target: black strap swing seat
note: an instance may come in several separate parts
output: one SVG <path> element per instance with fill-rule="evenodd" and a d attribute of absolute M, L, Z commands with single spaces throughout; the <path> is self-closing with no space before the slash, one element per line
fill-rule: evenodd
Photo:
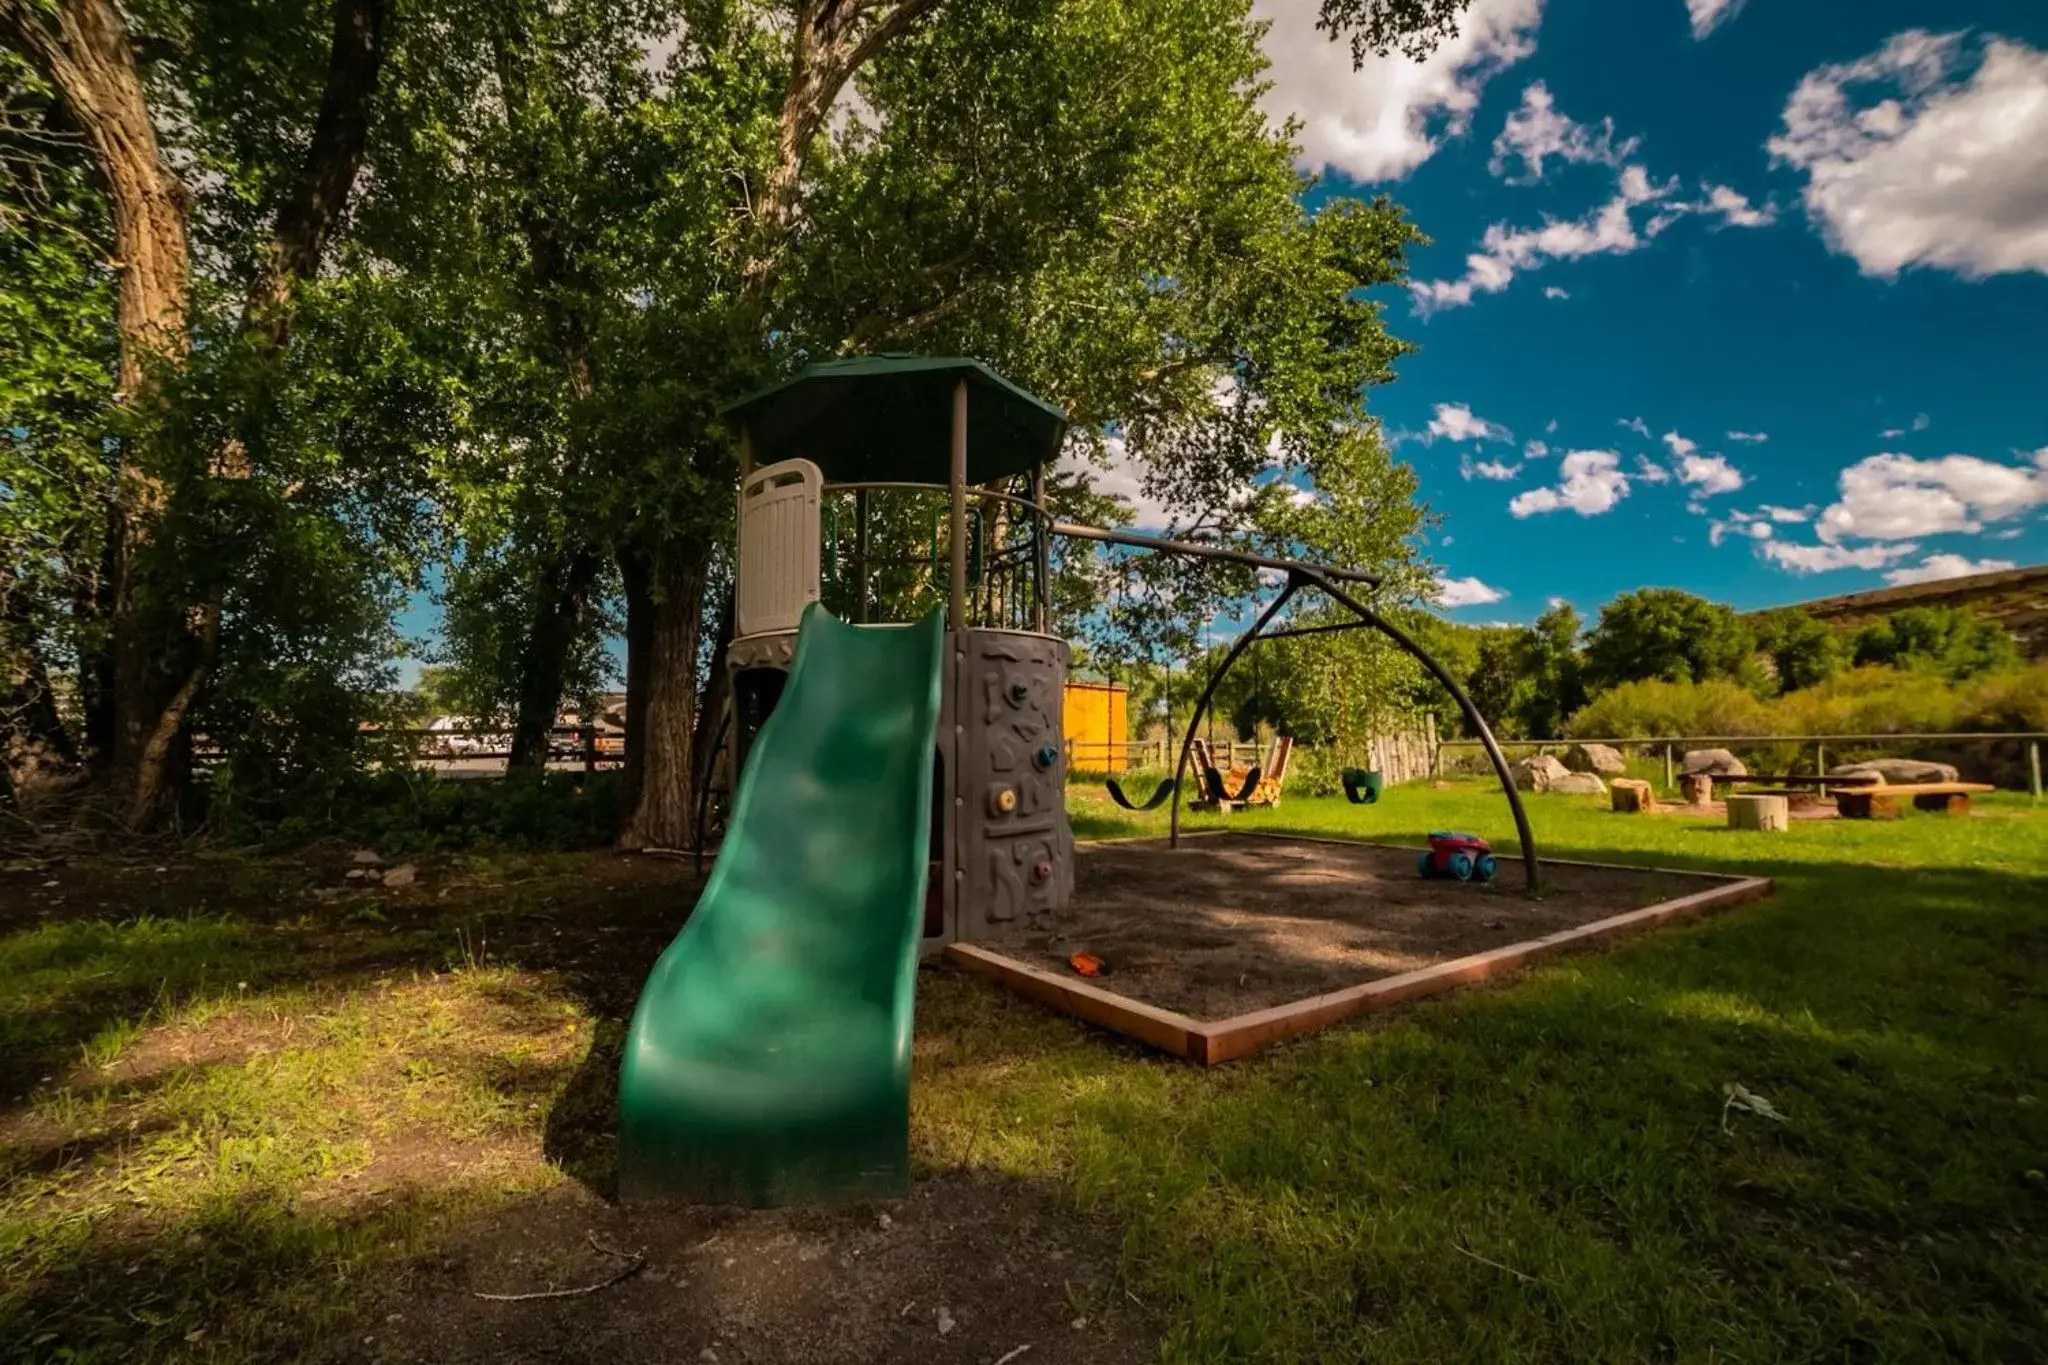
<path fill-rule="evenodd" d="M 1262 770 L 1258 765 L 1251 766 L 1238 792 L 1233 796 L 1228 790 L 1224 776 L 1215 766 L 1211 765 L 1204 768 L 1204 775 L 1210 799 L 1217 803 L 1243 804 L 1257 791 L 1262 776 Z"/>
<path fill-rule="evenodd" d="M 1155 810 L 1171 798 L 1178 784 L 1176 778 L 1166 778 L 1143 804 L 1134 803 L 1126 793 L 1118 779 L 1112 776 L 1107 778 L 1105 784 L 1109 794 L 1116 804 L 1125 809 L 1137 812 L 1147 812 Z"/>

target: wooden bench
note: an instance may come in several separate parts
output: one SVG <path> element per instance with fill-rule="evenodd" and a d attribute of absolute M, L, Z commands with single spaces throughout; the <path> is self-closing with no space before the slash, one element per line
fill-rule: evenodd
<path fill-rule="evenodd" d="M 1837 813 L 1843 818 L 1878 819 L 1897 819 L 1900 799 L 1908 798 L 1915 809 L 1945 813 L 1951 816 L 1965 816 L 1971 811 L 1971 795 L 1995 791 L 1989 784 L 1954 782 L 1866 786 L 1836 792 Z"/>
<path fill-rule="evenodd" d="M 1810 788 L 1825 796 L 1829 787 L 1848 787 L 1874 784 L 1879 780 L 1865 773 L 1832 777 L 1823 775 L 1721 774 L 1702 772 L 1681 775 L 1679 781 L 1688 803 L 1700 806 L 1711 800 L 1714 785 L 1769 784 L 1751 794 L 1793 795 Z"/>

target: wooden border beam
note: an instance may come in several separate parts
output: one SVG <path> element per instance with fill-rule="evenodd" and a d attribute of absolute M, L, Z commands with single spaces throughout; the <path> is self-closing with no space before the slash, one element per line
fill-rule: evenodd
<path fill-rule="evenodd" d="M 1208 1066 L 1240 1058 L 1278 1041 L 1316 1031 L 1342 1021 L 1508 973 L 1558 953 L 1767 898 L 1775 889 L 1770 878 L 1737 877 L 1615 864 L 1546 860 L 1567 865 L 1661 872 L 1720 883 L 1705 890 L 1529 940 L 1218 1021 L 1203 1021 L 1039 968 L 979 945 L 957 942 L 947 946 L 947 957 L 970 972 L 993 979 L 1025 996 L 1178 1057 Z M 1358 844 L 1353 841 L 1309 839 L 1313 842 Z"/>

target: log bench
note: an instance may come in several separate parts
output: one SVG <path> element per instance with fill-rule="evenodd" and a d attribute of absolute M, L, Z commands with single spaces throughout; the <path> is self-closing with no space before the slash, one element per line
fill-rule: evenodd
<path fill-rule="evenodd" d="M 1835 795 L 1838 813 L 1842 818 L 1893 819 L 1900 814 L 1900 800 L 1909 800 L 1915 809 L 1944 813 L 1953 816 L 1966 816 L 1971 810 L 1971 795 L 1995 791 L 1989 784 L 1954 782 L 1865 786 L 1838 791 Z"/>

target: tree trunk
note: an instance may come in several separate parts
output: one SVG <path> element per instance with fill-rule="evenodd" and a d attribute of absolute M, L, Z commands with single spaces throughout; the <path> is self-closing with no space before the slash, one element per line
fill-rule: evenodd
<path fill-rule="evenodd" d="M 621 828 L 631 822 L 642 790 L 643 759 L 642 742 L 647 734 L 646 721 L 649 673 L 653 652 L 655 605 L 652 593 L 653 568 L 646 553 L 636 542 L 621 546 L 618 556 L 626 608 L 626 646 L 625 759 L 621 775 Z"/>
<path fill-rule="evenodd" d="M 119 387 L 131 404 L 147 384 L 147 366 L 154 357 L 180 362 L 188 347 L 185 324 L 190 297 L 185 190 L 163 162 L 124 19 L 112 0 L 62 0 L 47 6 L 35 0 L 0 0 L 0 35 L 26 53 L 52 81 L 86 141 L 111 202 L 118 262 Z"/>
<path fill-rule="evenodd" d="M 190 262 L 186 190 L 164 163 L 123 15 L 112 0 L 0 0 L 0 34 L 29 55 L 51 79 L 86 140 L 111 204 L 117 253 L 120 401 L 135 406 L 150 383 L 153 364 L 182 365 L 189 349 Z M 222 605 L 218 588 L 194 604 L 150 600 L 137 581 L 166 499 L 162 481 L 139 462 L 123 459 L 109 522 L 109 568 L 103 588 L 107 605 L 109 681 L 94 728 L 107 731 L 109 781 L 130 825 L 151 824 L 166 807 L 182 730 L 218 652 Z M 280 209 L 270 259 L 252 287 L 243 323 L 280 351 L 288 334 L 290 285 L 311 276 L 360 167 L 371 101 L 381 63 L 385 0 L 338 0 L 329 77 L 301 179 Z"/>
<path fill-rule="evenodd" d="M 290 337 L 295 288 L 314 277 L 333 227 L 343 213 L 364 156 L 369 120 L 381 69 L 386 0 L 337 0 L 324 95 L 297 180 L 277 210 L 269 250 L 246 295 L 239 328 L 267 364 L 281 358 Z M 162 704 L 127 713 L 147 717 L 143 742 L 126 767 L 117 755 L 116 775 L 131 792 L 127 823 L 134 829 L 153 824 L 174 792 L 177 776 L 169 759 L 190 747 L 185 725 L 218 659 L 226 583 L 217 578 L 203 589 L 201 602 L 188 612 L 180 645 L 169 660 L 156 660 L 157 678 L 169 691 Z M 250 477 L 247 432 L 226 442 L 209 473 L 231 479 Z"/>
<path fill-rule="evenodd" d="M 517 705 L 508 769 L 543 770 L 547 761 L 550 734 L 557 719 L 566 684 L 569 660 L 584 622 L 600 564 L 594 552 L 578 548 L 543 584 L 521 653 Z"/>
<path fill-rule="evenodd" d="M 91 652 L 79 660 L 79 694 L 83 753 L 94 781 L 104 780 L 110 771 L 115 733 L 113 651 L 106 630 L 112 616 L 112 586 L 115 577 L 117 545 L 120 535 L 118 506 L 110 490 L 103 506 L 102 538 L 94 561 L 89 567 L 85 560 L 82 540 L 66 544 L 64 556 L 72 589 L 70 611 L 80 640 L 93 642 Z"/>
<path fill-rule="evenodd" d="M 698 798 L 711 781 L 718 746 L 717 733 L 723 714 L 731 701 L 731 678 L 727 663 L 727 652 L 734 630 L 735 601 L 729 586 L 722 595 L 709 673 L 699 701 L 693 745 L 693 801 Z"/>
<path fill-rule="evenodd" d="M 153 365 L 181 365 L 189 347 L 186 325 L 190 290 L 185 190 L 162 159 L 124 18 L 111 0 L 63 0 L 48 8 L 31 0 L 0 0 L 0 34 L 30 56 L 49 77 L 84 136 L 111 206 L 117 255 L 120 401 L 136 406 L 149 386 Z M 188 636 L 180 615 L 150 610 L 137 590 L 138 559 L 148 546 L 163 499 L 162 483 L 131 459 L 124 460 L 117 474 L 107 592 L 111 689 L 110 777 L 130 810 L 158 808 L 161 792 L 143 792 L 149 739 L 164 704 L 173 698 Z"/>
<path fill-rule="evenodd" d="M 25 593 L 4 565 L 0 563 L 0 805 L 46 773 L 71 767 L 77 756 L 76 748 L 61 719 Z"/>
<path fill-rule="evenodd" d="M 694 815 L 693 749 L 697 723 L 697 676 L 708 546 L 687 543 L 659 562 L 653 603 L 644 733 L 639 744 L 641 751 L 640 790 L 619 838 L 621 848 L 682 848 L 691 844 Z"/>

